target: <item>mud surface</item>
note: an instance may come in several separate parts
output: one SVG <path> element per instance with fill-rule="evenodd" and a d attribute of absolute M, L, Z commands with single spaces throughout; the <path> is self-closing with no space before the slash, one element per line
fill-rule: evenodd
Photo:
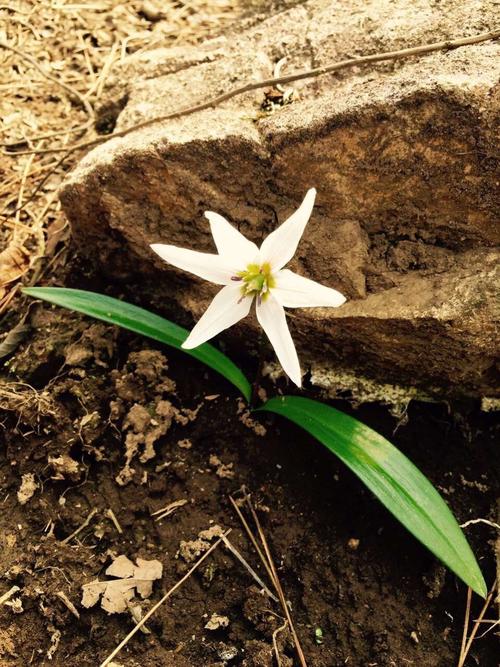
<path fill-rule="evenodd" d="M 105 570 L 117 555 L 162 562 L 163 579 L 154 583 L 152 597 L 135 601 L 144 614 L 190 567 L 220 527 L 231 530 L 230 539 L 266 583 L 266 575 L 228 499 L 245 485 L 253 498 L 276 563 L 309 666 L 447 667 L 456 663 L 461 639 L 466 592 L 383 508 L 350 472 L 320 445 L 295 427 L 269 415 L 253 425 L 242 411 L 240 399 L 228 384 L 184 355 L 58 309 L 36 306 L 31 313 L 32 332 L 9 363 L 1 384 L 0 471 L 0 596 L 14 586 L 20 587 L 0 608 L 0 665 L 98 666 L 134 625 L 130 613 L 109 615 L 97 605 L 87 610 L 80 603 L 83 583 L 106 578 Z M 202 665 L 274 666 L 272 634 L 283 625 L 281 607 L 261 593 L 248 571 L 221 545 L 146 624 L 151 634 L 137 634 L 115 660 L 120 665 L 198 667 Z M 399 424 L 378 406 L 366 406 L 355 414 L 391 439 L 438 485 L 460 522 L 479 517 L 493 518 L 499 467 L 492 418 L 469 405 L 452 414 L 446 406 L 410 405 L 406 422 Z M 494 578 L 493 531 L 482 524 L 465 529 L 490 585 Z M 496 666 L 494 631 L 474 643 L 467 665 Z M 275 634 L 283 666 L 298 665 L 288 631 Z M 188 501 L 158 522 L 150 514 L 179 500 Z M 205 628 L 214 613 L 230 620 L 227 627 Z M 75 537 L 68 539 L 94 511 L 89 522 Z M 472 618 L 478 617 L 479 601 L 474 600 Z M 347 401 L 335 405 L 351 412 Z M 109 515 L 111 508 L 122 534 Z"/>

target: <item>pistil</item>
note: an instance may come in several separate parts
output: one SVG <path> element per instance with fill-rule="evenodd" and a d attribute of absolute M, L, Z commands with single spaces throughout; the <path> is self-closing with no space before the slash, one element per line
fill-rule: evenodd
<path fill-rule="evenodd" d="M 240 272 L 233 279 L 239 279 L 243 281 L 242 292 L 243 296 L 255 296 L 260 299 L 265 299 L 268 294 L 270 289 L 274 287 L 275 281 L 272 275 L 269 263 L 265 263 L 261 265 L 255 264 L 249 264 L 245 271 Z"/>

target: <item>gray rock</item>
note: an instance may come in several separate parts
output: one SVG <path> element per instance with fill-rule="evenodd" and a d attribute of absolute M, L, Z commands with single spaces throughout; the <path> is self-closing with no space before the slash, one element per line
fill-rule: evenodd
<path fill-rule="evenodd" d="M 290 268 L 343 292 L 350 299 L 342 308 L 293 311 L 291 326 L 304 366 L 349 370 L 380 380 L 447 394 L 495 395 L 495 361 L 498 351 L 498 166 L 495 159 L 499 110 L 498 77 L 500 71 L 498 42 L 490 41 L 424 56 L 359 67 L 293 84 L 293 102 L 265 114 L 260 108 L 266 98 L 263 90 L 245 93 L 216 107 L 171 121 L 160 122 L 99 146 L 86 155 L 62 187 L 61 198 L 81 254 L 113 278 L 136 282 L 141 274 L 156 281 L 158 297 L 178 300 L 179 307 L 198 318 L 216 289 L 166 265 L 149 250 L 149 243 L 163 242 L 214 252 L 204 211 L 210 209 L 223 214 L 256 243 L 298 205 L 309 186 L 318 188 L 317 206 Z M 363 54 L 397 49 L 487 31 L 494 26 L 494 4 L 393 0 L 351 1 L 313 0 L 280 12 L 231 37 L 214 39 L 197 49 L 158 49 L 129 59 L 108 87 L 109 105 L 128 99 L 118 118 L 117 130 L 192 105 L 246 82 L 271 77 L 276 63 L 286 57 L 281 74 Z M 250 318 L 225 336 L 247 339 L 257 324 Z"/>

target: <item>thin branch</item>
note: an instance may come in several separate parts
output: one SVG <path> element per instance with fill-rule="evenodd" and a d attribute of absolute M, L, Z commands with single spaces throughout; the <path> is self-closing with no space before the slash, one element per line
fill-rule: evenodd
<path fill-rule="evenodd" d="M 20 223 L 20 212 L 23 207 L 23 202 L 24 190 L 28 176 L 30 172 L 34 155 L 33 157 L 28 159 L 23 170 L 20 186 L 18 191 L 17 204 L 15 216 L 15 221 L 16 225 Z M 17 228 L 14 228 L 13 239 L 15 239 L 17 235 Z"/>
<path fill-rule="evenodd" d="M 489 628 L 482 633 L 482 634 L 477 636 L 476 639 L 477 640 L 481 639 L 494 629 L 496 627 L 500 624 L 500 619 L 497 620 L 492 622 Z M 483 621 L 479 621 L 477 622 L 481 622 Z"/>
<path fill-rule="evenodd" d="M 71 147 L 69 150 L 75 150 L 92 146 L 112 138 L 124 137 L 130 133 L 154 124 L 181 117 L 216 106 L 236 96 L 255 90 L 293 82 L 309 78 L 320 76 L 343 69 L 368 63 L 373 63 L 404 58 L 421 55 L 437 51 L 454 49 L 459 47 L 496 39 L 500 36 L 500 29 L 470 37 L 443 41 L 395 51 L 378 53 L 328 64 L 322 67 L 309 69 L 283 76 L 249 83 L 232 89 L 201 103 L 151 119 L 146 120 L 110 135 L 98 137 Z M 63 147 L 36 151 L 17 151 L 15 155 L 36 153 L 40 154 L 62 152 L 68 149 Z"/>
<path fill-rule="evenodd" d="M 97 508 L 93 508 L 83 523 L 72 533 L 67 537 L 60 542 L 63 544 L 67 544 L 75 537 L 85 528 L 88 526 L 94 516 L 97 514 L 98 510 Z"/>
<path fill-rule="evenodd" d="M 266 87 L 270 87 L 319 76 L 350 67 L 371 63 L 400 59 L 429 53 L 442 50 L 449 50 L 464 46 L 497 39 L 500 35 L 500 29 L 470 37 L 443 41 L 396 51 L 386 52 L 344 60 L 336 63 L 331 63 L 323 67 L 306 70 L 279 77 L 270 78 L 256 82 L 251 82 L 192 106 L 139 123 L 109 135 L 100 136 L 69 147 L 50 148 L 37 150 L 19 151 L 1 151 L 6 155 L 42 154 L 65 153 L 34 189 L 21 208 L 25 207 L 36 195 L 50 176 L 75 152 L 83 149 L 90 148 L 111 139 L 123 137 L 135 131 L 155 124 L 189 115 L 218 105 L 241 94 Z M 24 57 L 47 76 L 70 91 L 81 99 L 83 104 L 93 110 L 85 98 L 65 84 L 45 73 L 33 59 L 14 48 L 0 41 L 0 46 L 11 50 Z M 16 209 L 10 213 L 15 213 L 20 209 Z"/>
<path fill-rule="evenodd" d="M 281 662 L 278 646 L 277 641 L 277 635 L 281 632 L 286 628 L 288 624 L 288 622 L 286 619 L 282 626 L 276 629 L 272 634 L 272 640 L 275 653 L 276 657 L 277 667 L 281 667 L 282 663 Z"/>
<path fill-rule="evenodd" d="M 475 622 L 468 640 L 466 644 L 461 651 L 457 667 L 464 667 L 465 661 L 469 652 L 478 630 L 486 612 L 492 600 L 497 586 L 497 582 L 495 581 L 486 599 L 479 615 Z"/>
<path fill-rule="evenodd" d="M 467 597 L 465 615 L 461 646 L 459 660 L 459 665 L 462 664 L 465 658 L 465 649 L 467 642 L 468 626 L 469 628 L 470 611 L 472 594 L 472 590 L 469 586 L 467 589 Z"/>
<path fill-rule="evenodd" d="M 247 522 L 240 509 L 233 497 L 229 495 L 229 498 L 242 524 L 260 559 L 266 570 L 272 584 L 274 585 L 274 579 L 273 574 L 270 568 L 266 558 L 264 554 L 260 548 Z"/>
<path fill-rule="evenodd" d="M 0 605 L 2 605 L 8 600 L 16 593 L 21 590 L 19 586 L 13 585 L 7 592 L 0 596 Z"/>
<path fill-rule="evenodd" d="M 222 539 L 226 547 L 240 562 L 247 570 L 265 592 L 268 596 L 276 602 L 279 602 L 278 598 L 273 594 L 259 576 L 242 555 L 230 541 L 223 535 Z"/>
<path fill-rule="evenodd" d="M 481 518 L 477 518 L 479 519 L 471 519 L 460 525 L 461 529 L 475 524 L 482 523 L 500 531 L 500 525 L 494 522 Z"/>
<path fill-rule="evenodd" d="M 307 667 L 307 663 L 296 631 L 292 620 L 290 612 L 277 572 L 266 538 L 261 526 L 260 521 L 248 495 L 246 495 L 246 501 L 258 530 L 259 536 L 261 541 L 270 567 L 273 575 L 273 581 L 282 607 L 289 625 L 301 666 L 302 667 Z"/>

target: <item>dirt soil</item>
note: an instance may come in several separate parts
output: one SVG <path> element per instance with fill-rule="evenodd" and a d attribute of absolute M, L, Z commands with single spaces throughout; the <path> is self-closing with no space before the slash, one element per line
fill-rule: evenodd
<path fill-rule="evenodd" d="M 9 362 L 1 382 L 0 475 L 0 596 L 15 586 L 20 587 L 0 608 L 0 665 L 98 666 L 134 626 L 130 613 L 108 615 L 98 604 L 86 610 L 80 603 L 83 584 L 106 577 L 105 570 L 118 555 L 162 562 L 163 576 L 149 599 L 136 601 L 144 614 L 189 568 L 215 538 L 218 528 L 231 529 L 230 539 L 267 584 L 266 575 L 229 501 L 244 485 L 252 495 L 271 548 L 309 666 L 448 667 L 457 663 L 467 590 L 420 546 L 325 448 L 292 425 L 269 415 L 252 422 L 232 386 L 188 357 L 116 329 L 49 306 L 32 305 L 30 334 Z M 221 545 L 146 624 L 151 634 L 137 634 L 114 661 L 122 666 L 161 666 L 241 665 L 247 667 L 298 665 L 288 631 L 276 633 L 281 663 L 273 657 L 273 635 L 283 624 L 281 607 L 261 593 L 255 580 L 232 554 Z M 441 490 L 460 522 L 481 517 L 493 519 L 499 466 L 493 419 L 469 404 L 452 413 L 448 406 L 413 403 L 402 424 L 377 405 L 367 405 L 354 414 L 393 440 Z M 465 529 L 490 585 L 494 579 L 494 530 L 477 523 Z M 466 665 L 496 666 L 493 631 L 475 642 Z M 158 522 L 152 513 L 179 500 L 187 501 Z M 205 628 L 214 613 L 227 618 L 217 630 Z M 477 618 L 481 602 L 475 599 L 471 619 Z M 94 511 L 89 522 L 75 537 L 70 537 Z M 352 413 L 348 400 L 335 405 Z"/>
<path fill-rule="evenodd" d="M 466 597 L 465 588 L 401 527 L 341 463 L 299 429 L 269 415 L 250 421 L 233 387 L 186 356 L 124 332 L 48 306 L 32 304 L 18 293 L 21 284 L 54 284 L 103 290 L 107 283 L 78 265 L 56 194 L 61 181 L 80 156 L 76 154 L 53 170 L 57 158 L 50 154 L 25 155 L 17 150 L 1 160 L 0 208 L 10 216 L 0 228 L 1 275 L 0 288 L 0 667 L 39 665 L 97 667 L 135 625 L 131 614 L 145 614 L 189 569 L 221 528 L 268 586 L 269 582 L 228 498 L 240 496 L 243 485 L 251 494 L 271 548 L 309 667 L 448 667 L 456 664 L 460 648 Z M 160 3 L 164 18 L 154 14 L 154 2 L 107 0 L 83 4 L 23 0 L 0 7 L 3 47 L 0 73 L 2 141 L 18 147 L 55 148 L 111 130 L 95 126 L 107 77 L 126 60 L 157 41 L 172 46 L 195 44 L 241 21 L 242 7 L 260 11 L 294 2 L 240 3 L 229 0 Z M 278 604 L 263 595 L 249 572 L 221 545 L 147 623 L 150 634 L 138 633 L 115 659 L 115 667 L 190 667 L 210 666 L 285 667 L 299 665 Z M 449 406 L 413 402 L 403 424 L 377 404 L 365 405 L 355 414 L 395 442 L 438 486 L 461 523 L 478 517 L 498 522 L 495 507 L 499 465 L 493 415 L 479 412 L 475 403 Z M 118 555 L 160 561 L 164 569 L 150 596 L 134 600 L 131 613 L 108 615 L 99 605 L 82 607 L 82 584 L 108 578 L 105 572 Z M 495 531 L 482 523 L 465 528 L 490 586 L 495 578 Z M 495 629 L 486 623 L 480 627 L 465 667 L 496 667 Z M 141 303 L 190 326 L 174 307 L 155 298 Z M 110 294 L 136 299 L 138 290 L 131 285 L 113 283 Z M 88 118 L 78 99 L 78 92 L 93 106 Z M 153 513 L 169 506 L 172 513 L 157 522 Z M 257 365 L 247 358 L 241 363 L 250 377 Z M 347 396 L 335 406 L 354 412 Z M 474 597 L 471 618 L 477 618 L 481 603 Z M 266 385 L 269 395 L 286 387 Z M 496 618 L 496 609 L 489 608 L 487 620 Z M 273 635 L 281 658 L 273 655 Z M 24 56 L 34 57 L 40 71 Z M 71 95 L 60 84 L 75 88 Z"/>

